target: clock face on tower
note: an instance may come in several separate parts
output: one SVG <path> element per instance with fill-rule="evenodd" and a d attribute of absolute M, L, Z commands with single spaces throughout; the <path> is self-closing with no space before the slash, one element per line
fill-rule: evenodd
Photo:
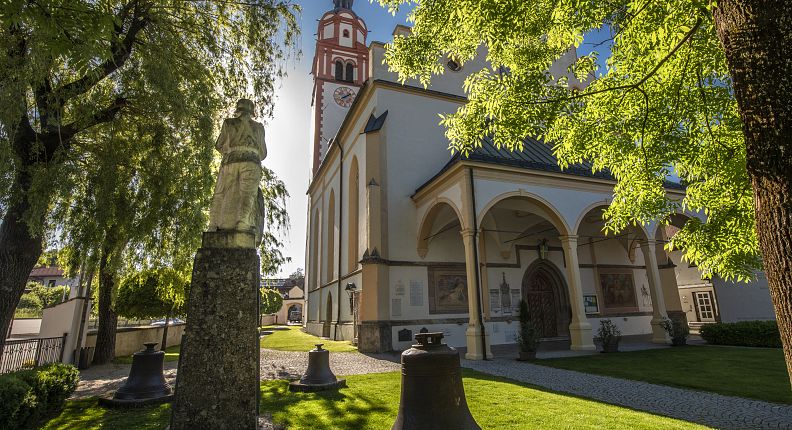
<path fill-rule="evenodd" d="M 350 88 L 345 86 L 341 86 L 335 90 L 333 96 L 336 103 L 340 106 L 346 108 L 350 107 L 354 101 L 355 95 L 354 91 Z"/>

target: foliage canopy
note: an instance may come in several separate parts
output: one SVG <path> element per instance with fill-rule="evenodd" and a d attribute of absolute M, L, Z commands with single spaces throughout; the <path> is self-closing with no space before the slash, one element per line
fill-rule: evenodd
<path fill-rule="evenodd" d="M 640 0 L 589 1 L 567 0 L 379 0 L 393 11 L 405 4 L 417 4 L 409 16 L 414 23 L 411 36 L 397 36 L 387 48 L 386 61 L 402 80 L 415 79 L 427 86 L 433 75 L 443 74 L 443 58 L 452 58 L 463 64 L 483 54 L 491 67 L 471 74 L 464 84 L 469 102 L 455 113 L 441 117 L 452 150 L 467 153 L 480 145 L 483 137 L 491 136 L 496 145 L 512 149 L 521 147 L 524 136 L 539 137 L 552 146 L 562 168 L 584 160 L 591 161 L 595 170 L 609 170 L 617 180 L 612 202 L 605 214 L 607 230 L 618 232 L 633 224 L 647 224 L 656 220 L 668 223 L 675 212 L 705 214 L 706 222 L 693 216 L 667 245 L 669 249 L 684 249 L 686 257 L 707 275 L 747 278 L 761 265 L 754 223 L 753 193 L 746 168 L 746 147 L 724 52 L 716 34 L 712 13 L 713 2 L 681 0 L 655 2 Z M 601 58 L 596 50 L 579 57 L 570 52 L 571 47 L 579 48 L 596 33 L 609 35 L 600 45 L 610 47 L 610 55 Z M 677 177 L 688 187 L 682 199 L 669 194 L 664 183 Z M 569 66 L 551 74 L 551 65 Z"/>
<path fill-rule="evenodd" d="M 139 319 L 171 317 L 184 314 L 188 286 L 189 282 L 183 274 L 171 268 L 160 268 L 156 269 L 148 269 L 127 275 L 120 283 L 116 303 L 116 312 L 124 317 Z"/>

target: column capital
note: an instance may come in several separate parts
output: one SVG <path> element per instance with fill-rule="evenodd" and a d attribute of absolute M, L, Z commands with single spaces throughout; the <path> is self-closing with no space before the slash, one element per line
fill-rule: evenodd
<path fill-rule="evenodd" d="M 643 247 L 651 247 L 656 245 L 657 243 L 658 242 L 654 239 L 643 239 L 639 241 L 640 246 Z"/>
<path fill-rule="evenodd" d="M 465 238 L 476 236 L 475 235 L 478 233 L 473 229 L 469 228 L 465 228 L 461 230 L 460 229 L 460 233 L 464 239 Z"/>
<path fill-rule="evenodd" d="M 559 238 L 563 244 L 570 244 L 577 243 L 578 241 L 579 236 L 575 235 L 558 235 Z"/>

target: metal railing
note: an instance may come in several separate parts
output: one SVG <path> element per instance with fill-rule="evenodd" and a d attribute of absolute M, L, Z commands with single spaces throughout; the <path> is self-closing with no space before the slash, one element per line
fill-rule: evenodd
<path fill-rule="evenodd" d="M 65 343 L 67 334 L 60 337 L 44 338 L 36 338 L 17 340 L 6 340 L 2 355 L 0 358 L 0 374 L 8 373 L 24 369 L 32 368 L 62 361 Z"/>

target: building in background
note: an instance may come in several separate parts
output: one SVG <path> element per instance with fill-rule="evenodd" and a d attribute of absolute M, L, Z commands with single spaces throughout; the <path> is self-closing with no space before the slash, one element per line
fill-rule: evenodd
<path fill-rule="evenodd" d="M 309 200 L 306 257 L 306 330 L 319 336 L 356 341 L 361 351 L 374 352 L 407 349 L 419 330 L 443 331 L 450 346 L 465 347 L 467 359 L 491 357 L 490 345 L 514 343 L 519 324 L 517 312 L 520 300 L 526 300 L 544 339 L 566 341 L 573 350 L 594 350 L 593 337 L 601 319 L 611 319 L 625 335 L 645 336 L 660 344 L 668 341 L 660 323 L 670 315 L 699 324 L 724 319 L 774 319 L 767 289 L 753 284 L 749 289 L 701 279 L 699 271 L 681 260 L 681 252 L 667 253 L 663 247 L 692 214 L 677 214 L 668 225 L 636 226 L 618 235 L 605 236 L 602 212 L 611 201 L 615 179 L 605 172 L 593 173 L 590 164 L 583 163 L 561 170 L 548 144 L 526 137 L 522 151 L 499 150 L 487 139 L 471 155 L 451 155 L 439 115 L 453 113 L 467 101 L 462 87 L 467 76 L 488 67 L 483 49 L 475 59 L 464 64 L 445 58 L 446 71 L 426 88 L 411 80 L 402 85 L 383 63 L 385 44 L 366 41 L 366 24 L 348 5 L 330 10 L 319 20 L 313 70 L 315 80 L 312 179 L 308 192 Z M 573 48 L 549 72 L 561 77 L 577 56 Z M 685 191 L 678 183 L 666 183 L 668 197 L 682 199 Z M 569 84 L 582 89 L 586 84 L 569 75 Z M 410 29 L 399 25 L 393 34 L 408 34 Z"/>
<path fill-rule="evenodd" d="M 305 278 L 301 276 L 297 277 L 268 279 L 263 279 L 261 284 L 263 288 L 270 288 L 275 289 L 280 293 L 283 298 L 283 305 L 279 311 L 275 314 L 276 317 L 275 322 L 279 324 L 296 323 L 303 324 L 305 300 L 304 286 Z"/>

